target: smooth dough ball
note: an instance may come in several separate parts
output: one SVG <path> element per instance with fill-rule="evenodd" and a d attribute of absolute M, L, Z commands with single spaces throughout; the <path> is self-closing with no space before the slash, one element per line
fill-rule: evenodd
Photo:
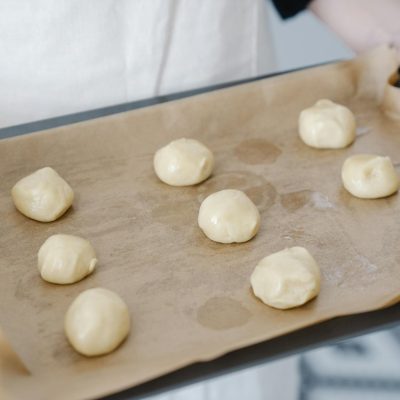
<path fill-rule="evenodd" d="M 352 143 L 356 136 L 356 124 L 354 114 L 346 107 L 328 100 L 319 100 L 313 106 L 302 111 L 299 118 L 299 134 L 304 143 L 311 147 L 325 149 L 334 149 L 346 147 Z"/>
<path fill-rule="evenodd" d="M 89 241 L 77 236 L 61 234 L 56 234 L 48 238 L 39 249 L 38 256 L 38 267 L 42 278 L 48 282 L 60 284 L 70 284 L 79 281 L 94 271 L 97 261 L 95 252 Z"/>
<path fill-rule="evenodd" d="M 51 222 L 63 215 L 72 204 L 74 196 L 72 188 L 69 185 L 55 170 L 49 167 L 45 167 L 34 172 L 18 181 L 12 189 L 12 198 L 17 209 L 26 216 L 32 219 L 43 222 Z"/>
<path fill-rule="evenodd" d="M 68 339 L 72 346 L 80 353 L 87 356 L 95 356 L 105 354 L 115 350 L 128 335 L 130 328 L 130 317 L 127 305 L 117 294 L 109 290 L 102 288 L 95 288 L 84 291 L 77 296 L 70 306 L 66 314 L 65 321 L 65 332 Z"/>
<path fill-rule="evenodd" d="M 198 224 L 208 238 L 214 241 L 222 243 L 246 242 L 256 235 L 259 229 L 260 223 L 260 215 L 258 209 L 242 190 L 227 189 L 209 195 L 201 204 L 198 217 Z"/>
<path fill-rule="evenodd" d="M 214 158 L 212 152 L 205 146 L 197 140 L 182 138 L 173 141 L 156 152 L 154 158 L 154 168 L 159 179 L 168 184 L 174 186 L 185 186 L 198 184 L 206 179 L 211 175 L 214 165 Z"/>
<path fill-rule="evenodd" d="M 342 169 L 342 180 L 345 188 L 353 195 L 360 198 L 371 199 L 379 198 L 388 196 L 396 192 L 399 188 L 399 179 L 390 158 L 376 155 L 364 154 L 360 154 L 349 157 L 344 163 Z"/>
<path fill-rule="evenodd" d="M 259 262 L 251 276 L 251 285 L 255 295 L 259 298 L 266 304 L 272 307 L 282 309 L 287 309 L 300 306 L 317 296 L 320 290 L 320 271 L 316 262 L 309 252 L 304 247 L 291 247 L 265 257 Z"/>

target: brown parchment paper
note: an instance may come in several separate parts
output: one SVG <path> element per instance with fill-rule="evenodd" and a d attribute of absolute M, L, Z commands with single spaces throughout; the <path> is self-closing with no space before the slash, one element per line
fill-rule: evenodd
<path fill-rule="evenodd" d="M 397 66 L 394 52 L 385 47 L 354 60 L 307 70 L 161 105 L 33 134 L 0 141 L 0 221 L 1 258 L 0 263 L 0 325 L 10 344 L 29 370 L 29 375 L 16 368 L 8 373 L 2 384 L 15 398 L 66 399 L 92 398 L 138 384 L 197 361 L 213 359 L 227 352 L 283 334 L 336 316 L 366 311 L 386 306 L 400 300 L 400 272 L 400 195 L 378 200 L 363 200 L 352 197 L 342 189 L 340 173 L 342 163 L 349 155 L 362 152 L 389 155 L 396 164 L 400 162 L 400 125 L 380 109 L 385 83 Z M 89 359 L 79 355 L 68 345 L 63 332 L 63 317 L 70 303 L 83 290 L 97 286 L 106 287 L 119 293 L 129 305 L 133 322 L 131 335 L 118 350 L 107 356 Z M 264 305 L 251 294 L 249 277 L 258 261 L 270 253 L 295 245 L 306 246 L 320 264 L 323 277 L 321 293 L 316 300 L 300 308 L 287 311 L 275 310 Z M 245 244 L 223 245 L 208 240 L 196 225 L 199 204 L 209 193 L 225 188 L 243 189 L 259 208 L 262 217 L 261 230 L 254 239 Z M 54 167 L 74 188 L 76 196 L 72 209 L 58 221 L 46 224 L 29 220 L 14 209 L 9 191 L 17 180 L 36 169 L 48 165 Z M 89 238 L 96 250 L 100 261 L 95 274 L 74 285 L 60 286 L 42 282 L 36 267 L 36 253 L 45 239 L 54 233 L 69 233 Z M 182 136 L 196 138 L 208 145 L 216 155 L 216 167 L 213 176 L 204 183 L 194 187 L 174 188 L 161 183 L 153 173 L 152 160 L 154 151 L 171 140 Z M 357 117 L 358 135 L 356 142 L 347 149 L 319 151 L 305 146 L 298 137 L 297 122 L 299 112 L 321 98 L 327 98 L 350 107 Z"/>

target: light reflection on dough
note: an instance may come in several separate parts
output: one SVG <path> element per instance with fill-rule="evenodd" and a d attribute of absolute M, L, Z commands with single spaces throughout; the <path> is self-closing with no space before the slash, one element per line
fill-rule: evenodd
<path fill-rule="evenodd" d="M 206 179 L 211 175 L 214 165 L 214 157 L 211 151 L 204 145 L 198 141 L 193 139 L 182 138 L 171 142 L 158 150 L 155 154 L 153 162 L 155 171 L 160 180 L 172 186 L 185 186 L 198 184 Z"/>
<path fill-rule="evenodd" d="M 65 332 L 68 339 L 72 346 L 80 353 L 87 356 L 95 356 L 109 353 L 117 348 L 128 335 L 130 328 L 130 317 L 128 308 L 124 301 L 115 293 L 109 290 L 102 288 L 95 288 L 84 291 L 77 296 L 70 306 L 66 314 L 65 321 Z"/>
<path fill-rule="evenodd" d="M 302 111 L 299 118 L 299 134 L 304 143 L 311 147 L 325 149 L 336 149 L 346 147 L 352 143 L 356 136 L 356 126 L 354 114 L 346 107 L 328 100 L 324 99 L 316 102 L 313 106 Z"/>
<path fill-rule="evenodd" d="M 258 232 L 260 223 L 260 215 L 258 209 L 245 193 L 239 190 L 231 189 L 227 189 L 209 195 L 201 204 L 198 217 L 198 224 L 208 238 L 214 241 L 222 243 L 235 243 L 245 242 L 251 239 Z"/>
<path fill-rule="evenodd" d="M 65 180 L 53 169 L 49 167 L 45 167 L 40 169 L 18 181 L 14 186 L 11 193 L 15 206 L 21 213 L 30 218 L 42 222 L 51 222 L 63 215 L 72 204 L 74 196 L 73 190 Z"/>
<path fill-rule="evenodd" d="M 320 271 L 316 262 L 309 252 L 304 247 L 292 247 L 272 254 L 262 259 L 258 264 L 252 274 L 250 279 L 254 294 L 266 304 L 272 307 L 282 309 L 287 309 L 300 306 L 317 296 L 320 290 Z"/>
<path fill-rule="evenodd" d="M 367 154 L 360 154 L 349 157 L 344 163 L 342 169 L 342 178 L 343 184 L 347 191 L 356 197 L 368 199 L 374 199 L 388 196 L 396 192 L 399 188 L 399 179 L 396 171 L 389 157 Z"/>
<path fill-rule="evenodd" d="M 49 237 L 40 248 L 38 254 L 38 267 L 42 278 L 49 282 L 59 284 L 70 284 L 79 281 L 94 271 L 97 261 L 95 252 L 89 241 L 83 238 L 77 236 L 61 234 L 57 234 Z"/>

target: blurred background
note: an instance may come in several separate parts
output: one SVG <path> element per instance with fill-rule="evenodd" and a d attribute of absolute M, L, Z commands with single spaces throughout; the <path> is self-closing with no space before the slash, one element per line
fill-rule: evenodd
<path fill-rule="evenodd" d="M 268 24 L 271 28 L 274 44 L 276 60 L 276 71 L 287 70 L 325 62 L 350 58 L 354 56 L 354 52 L 341 41 L 336 34 L 329 30 L 327 26 L 321 22 L 309 11 L 304 11 L 294 17 L 287 20 L 282 20 L 273 6 L 271 2 L 267 2 L 268 8 L 268 16 L 269 20 Z"/>

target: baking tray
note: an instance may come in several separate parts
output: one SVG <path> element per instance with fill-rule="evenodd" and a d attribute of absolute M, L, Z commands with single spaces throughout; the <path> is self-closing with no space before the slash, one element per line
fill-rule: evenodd
<path fill-rule="evenodd" d="M 370 56 L 367 60 L 359 61 L 354 62 L 354 64 L 344 63 L 338 64 L 334 66 L 324 67 L 312 70 L 312 75 L 314 78 L 317 77 L 321 80 L 321 87 L 318 88 L 317 93 L 315 93 L 315 90 L 310 90 L 310 93 L 304 94 L 306 95 L 302 96 L 306 98 L 301 101 L 311 101 L 310 97 L 312 98 L 323 91 L 326 95 L 328 90 L 337 89 L 332 87 L 332 85 L 328 82 L 323 82 L 321 79 L 325 78 L 326 79 L 333 73 L 340 73 L 337 77 L 343 80 L 340 82 L 336 82 L 336 85 L 340 87 L 341 83 L 343 86 L 344 92 L 339 90 L 333 95 L 329 96 L 330 97 L 336 99 L 337 101 L 342 100 L 342 102 L 348 104 L 352 106 L 352 108 L 356 110 L 356 114 L 361 122 L 365 125 L 360 127 L 365 130 L 369 127 L 366 125 L 372 125 L 377 123 L 377 119 L 379 123 L 384 123 L 385 127 L 385 133 L 390 135 L 389 139 L 393 139 L 391 130 L 396 128 L 396 124 L 390 120 L 383 117 L 382 112 L 378 109 L 379 101 L 379 92 L 372 90 L 377 87 L 381 87 L 378 84 L 382 85 L 384 82 L 382 75 L 374 76 L 376 75 L 368 76 L 368 81 L 364 81 L 361 79 L 365 78 L 365 75 L 372 63 L 373 66 L 375 60 L 378 56 L 375 54 L 374 56 Z M 310 198 L 309 197 L 310 193 L 308 193 L 309 189 L 306 188 L 302 190 L 288 191 L 289 190 L 284 191 L 280 190 L 274 195 L 273 190 L 269 185 L 271 184 L 269 183 L 266 184 L 262 182 L 261 183 L 256 179 L 247 171 L 247 177 L 243 181 L 243 177 L 240 176 L 241 172 L 235 171 L 233 176 L 231 175 L 227 177 L 223 170 L 217 170 L 215 176 L 215 177 L 208 181 L 208 188 L 209 190 L 213 189 L 214 191 L 214 186 L 219 184 L 215 179 L 222 176 L 222 183 L 226 185 L 226 180 L 230 180 L 231 184 L 236 182 L 237 185 L 241 186 L 245 186 L 243 189 L 250 191 L 249 195 L 257 202 L 258 197 L 258 205 L 262 208 L 268 207 L 268 199 L 272 197 L 277 197 L 278 195 L 279 201 L 279 205 L 288 211 L 289 214 L 293 216 L 293 214 L 298 214 L 307 210 L 309 207 Z M 237 147 L 237 145 L 232 148 L 233 152 L 237 159 L 239 159 L 245 165 L 241 166 L 245 169 L 243 170 L 250 169 L 255 169 L 259 168 L 259 164 L 264 164 L 263 159 L 263 154 L 268 153 L 270 157 L 275 158 L 276 152 L 272 147 L 268 148 L 264 146 L 264 150 L 269 150 L 260 155 L 255 148 L 255 144 L 257 148 L 260 147 L 260 144 L 266 144 L 260 142 L 261 138 L 264 138 L 265 136 L 260 137 L 260 132 L 251 132 L 253 133 L 247 136 L 251 136 L 245 140 L 245 145 L 240 148 Z M 165 109 L 166 108 L 161 109 L 161 121 L 156 121 L 156 123 L 162 123 L 162 126 L 166 127 L 166 131 L 172 128 L 172 127 L 176 129 L 176 123 L 178 123 L 185 119 L 182 115 L 180 107 L 184 107 L 184 111 L 192 111 L 193 113 L 197 112 L 201 110 L 209 112 L 209 105 L 210 97 L 206 96 L 195 98 L 194 102 L 181 102 L 171 103 L 173 108 Z M 266 87 L 263 87 L 261 91 L 259 85 L 254 84 L 241 86 L 239 88 L 239 92 L 240 96 L 244 95 L 245 97 L 249 96 L 249 93 L 261 103 L 260 98 L 261 94 L 261 100 L 265 102 L 265 99 L 272 110 L 276 106 L 276 101 L 279 101 L 279 97 L 276 90 L 271 90 L 271 86 L 267 84 L 267 81 L 262 81 L 263 85 L 260 86 L 265 86 L 266 83 Z M 351 312 L 364 311 L 365 309 L 385 306 L 397 300 L 397 297 L 392 295 L 388 296 L 387 295 L 391 290 L 398 291 L 398 287 L 394 285 L 393 287 L 389 286 L 390 290 L 386 291 L 383 300 L 382 298 L 378 300 L 374 299 L 373 305 L 367 301 L 367 307 L 364 302 L 363 304 L 355 304 L 357 305 L 352 304 L 350 308 L 346 308 L 346 310 L 342 310 L 342 315 Z M 54 132 L 48 132 L 35 136 L 35 135 L 22 138 L 20 139 L 30 138 L 30 144 L 26 146 L 26 150 L 24 150 L 24 145 L 20 146 L 20 144 L 18 144 L 20 150 L 21 146 L 23 151 L 28 151 L 29 154 L 24 153 L 23 155 L 19 154 L 19 156 L 26 160 L 26 157 L 30 158 L 30 153 L 39 152 L 39 154 L 44 154 L 48 155 L 48 152 L 42 153 L 40 147 L 43 143 L 36 148 L 36 142 L 38 137 L 46 136 L 45 146 L 49 146 L 48 142 L 51 141 L 52 136 L 48 136 L 48 134 L 52 135 L 57 134 Z M 293 84 L 296 86 L 300 80 L 305 85 L 304 79 L 306 82 L 309 76 L 310 75 L 302 75 L 294 76 L 297 74 L 293 74 L 292 77 L 296 77 L 295 78 L 276 81 L 272 84 L 272 88 L 279 83 L 280 85 L 280 92 L 288 90 L 288 94 L 293 92 Z M 89 125 L 77 125 L 70 127 L 73 129 L 66 128 L 62 128 L 56 131 L 60 132 L 64 132 L 63 134 L 58 133 L 58 139 L 60 139 L 61 135 L 69 140 L 70 140 L 70 133 L 66 134 L 65 135 L 65 130 L 72 131 L 71 135 L 74 135 L 76 139 L 82 136 L 84 134 L 81 132 L 89 129 L 90 133 L 94 125 L 90 124 Z M 108 129 L 110 128 L 110 124 L 115 127 L 114 123 L 117 118 L 119 121 L 117 126 L 121 127 L 121 119 L 124 127 L 131 127 L 132 125 L 127 123 L 126 117 L 129 119 L 129 115 L 125 114 L 122 114 L 112 121 L 112 122 L 108 119 L 99 120 L 95 121 L 96 132 L 104 130 L 104 125 L 108 125 Z M 381 143 L 377 142 L 376 138 L 372 139 L 372 143 L 365 144 L 368 140 L 368 138 L 373 136 L 369 134 L 365 132 L 361 134 L 365 135 L 352 149 L 354 152 L 355 148 L 360 141 L 361 146 L 374 146 L 375 149 L 379 148 L 380 149 L 384 148 L 386 151 L 386 153 L 390 153 L 388 150 L 393 147 L 393 142 L 387 143 Z M 332 207 L 328 206 L 326 207 L 327 204 L 325 200 L 327 199 L 334 198 L 335 200 L 335 196 L 326 196 L 325 192 L 329 190 L 328 189 L 322 192 L 317 192 L 321 194 L 317 196 L 319 203 L 318 215 L 323 215 L 324 212 L 326 212 L 325 208 L 329 210 Z M 363 255 L 361 256 L 358 252 L 353 254 L 354 257 L 364 257 L 366 258 L 359 259 L 360 263 L 359 267 L 372 269 L 373 271 L 376 267 L 380 267 L 372 263 L 370 259 Z M 222 99 L 226 102 L 222 103 L 227 106 L 229 107 L 233 105 L 229 104 L 232 100 L 232 93 L 234 96 L 235 92 L 221 91 L 223 92 L 215 92 L 214 97 L 218 97 L 222 94 Z M 331 280 L 331 282 L 336 280 L 336 285 L 340 285 L 344 286 L 347 291 L 346 286 L 349 280 L 353 279 L 355 277 L 350 276 L 343 280 L 341 280 L 341 277 L 335 276 L 325 276 L 325 279 Z M 374 273 L 366 278 L 362 275 L 362 279 L 368 279 L 362 283 L 369 287 L 373 286 L 373 282 L 376 278 L 376 275 L 381 275 L 380 270 L 379 273 Z M 141 123 L 147 122 L 143 125 L 141 125 L 141 129 L 147 132 L 147 129 L 154 123 L 153 119 L 148 119 L 146 112 L 144 115 L 144 120 L 146 120 Z M 380 206 L 380 209 L 384 209 L 387 214 L 387 209 L 394 209 L 397 203 L 393 199 L 388 201 L 391 203 L 389 205 L 386 200 L 385 204 Z M 244 360 L 247 358 L 243 354 L 248 354 L 247 359 L 251 359 L 252 350 L 248 346 L 247 350 L 238 350 L 239 353 L 242 352 L 241 358 Z M 333 159 L 334 152 L 320 152 L 318 157 L 323 153 L 324 161 L 324 165 L 328 159 Z M 305 240 L 301 236 L 307 237 L 307 232 L 298 233 L 298 232 L 294 234 L 300 237 L 295 238 L 295 242 Z M 344 198 L 347 201 L 346 205 L 347 209 L 354 207 L 354 201 L 350 198 L 346 198 L 348 199 Z M 201 191 L 197 193 L 198 200 L 204 196 L 206 191 L 199 188 L 195 189 Z M 57 147 L 61 147 L 65 154 L 66 147 L 66 143 L 61 140 L 61 144 L 59 141 Z M 292 235 L 284 235 L 288 238 L 281 237 L 280 243 L 283 240 L 293 241 L 293 232 Z M 371 204 L 367 207 L 372 207 L 374 214 L 379 214 L 379 211 L 376 206 Z M 316 153 L 310 153 L 310 150 L 305 148 L 301 148 L 301 152 L 308 152 L 307 156 L 310 157 L 311 154 L 318 154 Z M 160 109 L 154 108 L 149 109 L 151 114 L 155 111 L 157 117 L 157 113 L 160 113 Z M 341 158 L 342 160 L 347 151 L 341 151 L 339 155 L 334 156 Z M 248 116 L 245 111 L 242 116 L 244 121 L 248 122 Z M 389 53 L 385 50 L 384 54 L 387 60 L 386 61 L 390 61 Z M 159 209 L 156 214 L 163 218 L 169 213 L 158 213 Z M 273 143 L 280 144 L 281 147 L 285 145 L 283 142 L 279 143 L 279 137 L 277 140 L 272 142 Z M 10 143 L 11 143 L 11 147 L 14 146 L 15 142 L 10 142 L 2 142 L 2 144 L 6 143 L 6 147 Z M 365 205 L 361 205 L 361 202 L 354 208 L 359 208 L 364 209 Z M 369 118 L 365 118 L 365 111 L 372 112 L 369 116 Z M 377 79 L 377 85 L 370 85 L 373 79 Z M 213 244 L 211 250 L 216 251 L 220 249 L 220 247 L 215 247 Z M 179 120 L 176 119 L 177 115 L 172 115 L 178 110 L 179 112 Z M 245 187 L 246 185 L 252 178 L 252 185 Z M 221 302 L 227 307 L 231 307 L 231 303 L 225 303 Z M 268 193 L 267 199 L 261 194 L 266 192 Z M 346 70 L 347 68 L 349 73 L 342 74 L 342 70 Z M 353 298 L 357 298 L 360 293 L 355 293 L 355 297 L 353 292 Z M 31 159 L 37 161 L 37 153 Z M 14 166 L 14 174 L 20 173 L 20 170 L 15 170 Z M 190 367 L 185 371 L 190 371 L 190 368 L 194 369 L 196 369 L 196 366 Z M 251 103 L 257 107 L 264 105 L 256 103 L 257 104 Z M 175 136 L 177 132 L 171 132 L 172 137 L 177 137 Z M 146 154 L 147 159 L 151 159 L 151 154 Z M 358 69 L 361 64 L 360 73 L 355 73 Z M 235 357 L 235 353 L 231 353 L 231 354 L 225 357 L 231 356 Z M 340 199 L 343 200 L 343 193 L 340 193 Z M 46 234 L 52 228 L 41 228 L 43 229 L 47 229 Z M 357 216 L 361 218 L 360 221 L 369 222 L 362 219 L 364 217 Z M 247 112 L 251 111 L 252 112 L 257 110 L 246 109 Z M 390 65 L 385 66 L 387 69 L 393 67 Z M 301 143 L 296 142 L 295 144 L 296 146 L 301 145 Z M 264 125 L 268 124 L 268 121 L 263 121 Z M 23 218 L 24 217 L 19 216 L 15 216 L 15 218 Z M 391 265 L 391 268 L 396 268 L 396 265 Z M 316 312 L 312 311 L 313 305 L 310 306 L 311 312 Z M 195 118 L 190 121 L 186 122 L 192 122 L 197 119 Z M 45 151 L 49 151 L 49 147 L 46 147 Z M 279 314 L 279 318 L 282 318 L 283 314 Z M 382 60 L 382 54 L 379 54 L 379 57 Z M 258 115 L 260 115 L 259 112 L 263 110 L 258 109 Z M 173 123 L 171 124 L 170 118 L 172 117 Z M 256 133 L 255 138 L 250 137 Z M 30 357 L 24 358 L 25 362 Z M 329 71 L 330 73 L 327 77 L 326 73 Z M 79 136 L 75 136 L 77 133 L 75 132 L 79 132 Z M 67 352 L 71 349 L 63 349 Z M 190 128 L 185 127 L 187 132 Z M 155 149 L 156 143 L 152 144 Z M 224 360 L 225 358 L 223 357 L 218 360 Z M 193 124 L 191 129 L 200 129 L 198 128 L 193 128 Z M 105 137 L 105 133 L 103 133 L 103 140 Z M 229 170 L 228 175 L 233 172 Z M 194 110 L 191 109 L 194 103 Z M 224 156 L 221 156 L 220 159 L 224 159 Z M 269 162 L 266 164 L 274 164 L 274 162 L 270 163 Z M 333 221 L 337 221 L 337 218 L 334 218 Z M 228 330 L 234 327 L 227 327 Z M 348 68 L 350 64 L 353 68 Z M 325 68 L 331 68 L 330 70 L 326 70 Z M 63 221 L 67 222 L 67 219 L 63 219 Z M 331 240 L 332 238 L 331 236 L 327 237 Z M 249 266 L 250 270 L 254 266 Z M 305 311 L 306 315 L 310 311 Z M 193 371 L 191 375 L 196 375 Z M 360 82 L 364 84 L 360 86 Z M 158 114 L 158 118 L 160 118 L 160 114 Z M 201 125 L 200 128 L 205 129 Z M 260 129 L 252 127 L 256 130 Z M 321 204 L 325 204 L 325 206 L 321 206 Z M 379 230 L 376 234 L 380 234 Z M 69 290 L 67 291 L 71 292 L 74 290 Z M 11 338 L 11 342 L 12 342 L 14 338 Z M 105 361 L 101 361 L 102 365 Z M 211 120 L 212 122 L 216 122 L 212 119 Z M 91 133 L 86 134 L 91 136 Z M 79 211 L 79 207 L 76 211 L 77 212 Z M 235 249 L 235 246 L 233 246 L 232 249 Z M 92 367 L 94 362 L 91 362 Z M 384 270 L 383 272 L 385 275 L 386 273 Z M 93 282 L 92 285 L 88 285 L 93 287 Z M 214 358 L 215 355 L 210 357 Z M 170 111 L 174 109 L 176 111 Z M 137 116 L 137 113 L 133 115 Z M 218 117 L 221 117 L 220 113 Z M 185 136 L 191 136 L 190 134 Z M 194 137 L 198 137 L 195 134 Z M 370 225 L 375 227 L 376 229 L 375 225 Z M 395 231 L 394 234 L 398 234 Z M 246 295 L 250 295 L 247 292 Z M 175 376 L 175 380 L 178 380 Z M 290 75 L 286 76 L 289 78 Z M 231 110 L 233 111 L 234 106 Z M 248 126 L 249 131 L 251 130 Z M 24 162 L 24 167 L 26 167 L 25 164 Z M 387 258 L 385 261 L 388 262 Z M 273 313 L 277 316 L 278 314 Z M 328 97 L 327 95 L 323 97 Z M 205 123 L 203 120 L 201 122 Z M 328 153 L 328 158 L 326 157 Z M 280 157 L 278 155 L 276 158 Z M 305 160 L 302 158 L 303 162 Z M 10 178 L 10 183 L 12 180 Z M 328 204 L 333 204 L 332 202 Z M 172 225 L 174 223 L 172 220 Z M 371 223 L 374 221 L 369 221 Z M 34 229 L 39 229 L 35 227 Z M 367 258 L 368 262 L 365 260 Z M 17 348 L 19 346 L 14 346 Z M 282 96 L 282 93 L 279 94 Z M 260 188 L 261 185 L 262 191 Z M 238 94 L 236 91 L 236 95 Z M 256 125 L 258 126 L 258 122 Z M 232 180 L 231 178 L 235 178 Z M 21 219 L 18 221 L 22 221 Z M 25 229 L 27 229 L 25 225 Z M 312 240 L 310 243 L 312 244 Z M 104 360 L 104 358 L 100 359 Z M 273 80 L 268 81 L 270 82 Z M 361 103 L 360 98 L 362 101 Z M 54 149 L 54 142 L 53 147 Z M 315 212 L 316 210 L 312 211 Z M 252 91 L 255 90 L 255 92 Z M 321 95 L 318 96 L 321 97 Z M 271 97 L 271 99 L 268 98 Z M 298 107 L 298 105 L 295 106 Z M 142 116 L 143 119 L 143 113 Z M 229 116 L 224 117 L 230 117 Z M 369 121 L 366 120 L 369 119 Z M 253 141 L 256 140 L 256 142 Z M 253 184 L 256 183 L 256 185 Z M 267 204 L 264 203 L 267 202 Z M 251 300 L 254 301 L 254 299 Z M 179 374 L 179 372 L 176 373 Z"/>

